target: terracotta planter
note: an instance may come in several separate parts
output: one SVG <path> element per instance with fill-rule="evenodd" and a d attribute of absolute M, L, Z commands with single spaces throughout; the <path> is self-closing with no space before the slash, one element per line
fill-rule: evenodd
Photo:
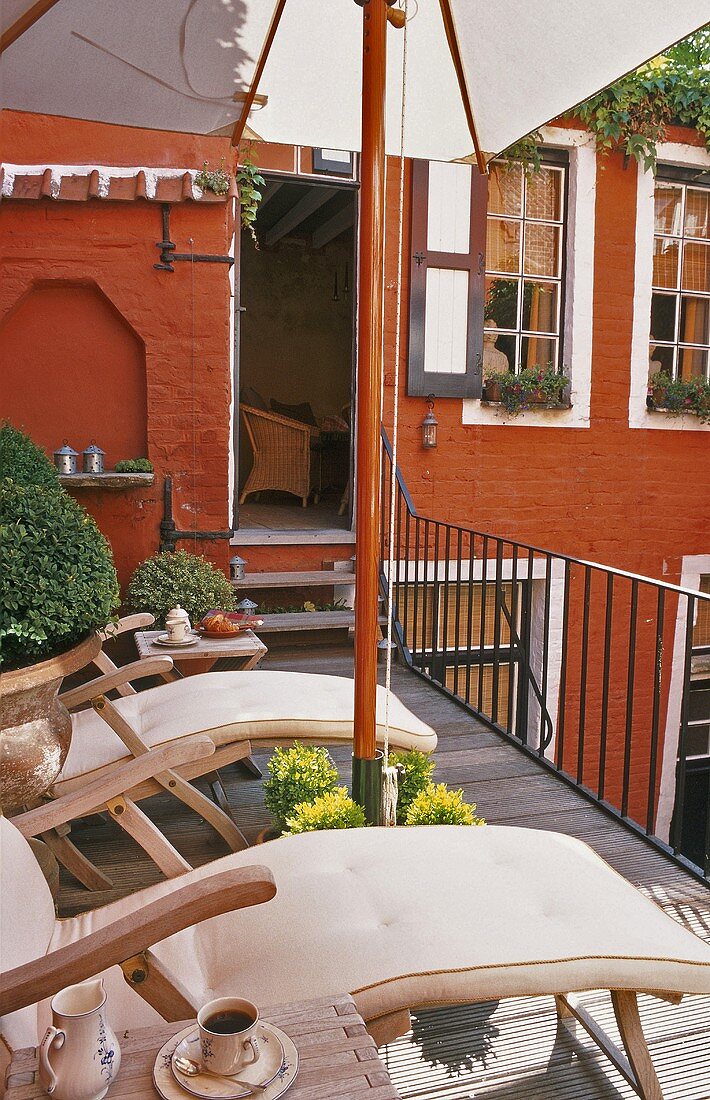
<path fill-rule="evenodd" d="M 666 401 L 666 390 L 661 387 L 654 387 L 652 393 L 653 403 L 656 408 L 660 408 L 665 407 Z"/>
<path fill-rule="evenodd" d="M 497 382 L 491 382 L 485 384 L 485 400 L 492 402 L 501 402 L 501 385 Z"/>
<path fill-rule="evenodd" d="M 56 697 L 63 678 L 86 666 L 100 650 L 101 642 L 97 634 L 92 634 L 72 649 L 49 660 L 20 669 L 3 672 L 0 676 L 0 801 L 6 815 L 42 796 L 54 783 L 66 759 L 71 739 L 71 719 L 65 707 Z"/>
<path fill-rule="evenodd" d="M 549 404 L 551 399 L 544 391 L 536 390 L 530 393 L 528 400 L 528 405 L 536 405 Z"/>

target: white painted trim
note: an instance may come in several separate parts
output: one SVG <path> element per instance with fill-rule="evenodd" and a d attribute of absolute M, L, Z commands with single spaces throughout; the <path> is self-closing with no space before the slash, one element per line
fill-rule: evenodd
<path fill-rule="evenodd" d="M 477 399 L 464 399 L 462 423 L 466 425 L 499 424 L 512 427 L 589 428 L 590 419 L 592 354 L 596 183 L 596 150 L 593 135 L 586 131 L 555 127 L 544 127 L 542 133 L 545 146 L 569 149 L 570 158 L 568 184 L 566 276 L 564 332 L 564 369 L 571 379 L 572 408 L 563 410 L 529 410 L 512 418 L 503 410 L 484 405 Z"/>
<path fill-rule="evenodd" d="M 685 598 L 679 597 L 672 656 L 671 677 L 668 695 L 666 723 L 664 735 L 662 766 L 656 829 L 656 835 L 668 843 L 675 799 L 676 769 L 680 731 L 684 670 L 686 615 L 687 602 Z M 695 591 L 699 590 L 701 576 L 710 574 L 710 554 L 683 556 L 680 586 Z"/>
<path fill-rule="evenodd" d="M 651 172 L 645 172 L 638 168 L 635 249 L 635 276 L 630 374 L 629 427 L 673 431 L 710 431 L 710 424 L 702 424 L 694 414 L 672 416 L 649 410 L 646 405 L 648 386 L 651 300 L 652 295 L 654 217 L 654 194 L 655 178 Z M 685 167 L 710 168 L 710 153 L 704 149 L 682 144 L 662 143 L 657 146 L 658 162 Z"/>

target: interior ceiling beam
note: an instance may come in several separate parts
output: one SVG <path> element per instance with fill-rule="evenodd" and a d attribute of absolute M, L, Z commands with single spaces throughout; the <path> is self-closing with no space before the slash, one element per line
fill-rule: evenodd
<path fill-rule="evenodd" d="M 28 30 L 59 1 L 57 0 L 38 0 L 0 36 L 0 55 Z"/>
<path fill-rule="evenodd" d="M 258 209 L 260 213 L 281 188 L 283 185 L 283 181 L 273 180 L 268 181 L 267 186 L 263 193 Z"/>
<path fill-rule="evenodd" d="M 296 228 L 337 193 L 337 188 L 319 187 L 313 187 L 307 194 L 288 211 L 282 217 L 265 235 L 265 242 L 267 246 L 272 246 L 288 233 Z"/>
<path fill-rule="evenodd" d="M 315 250 L 323 247 L 342 233 L 354 225 L 355 217 L 355 202 L 351 201 L 326 221 L 313 232 L 312 239 L 312 245 Z"/>

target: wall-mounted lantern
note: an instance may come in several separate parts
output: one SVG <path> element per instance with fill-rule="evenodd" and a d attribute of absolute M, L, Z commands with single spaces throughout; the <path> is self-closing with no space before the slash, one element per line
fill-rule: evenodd
<path fill-rule="evenodd" d="M 83 472 L 91 474 L 100 474 L 104 473 L 104 462 L 105 452 L 93 440 L 82 453 L 83 457 Z"/>
<path fill-rule="evenodd" d="M 436 448 L 437 444 L 438 422 L 433 413 L 435 394 L 430 394 L 427 398 L 427 412 L 421 424 L 422 436 L 422 444 L 423 448 L 428 449 Z"/>
<path fill-rule="evenodd" d="M 65 439 L 61 448 L 54 451 L 54 463 L 57 469 L 60 474 L 73 474 L 77 473 L 77 463 L 78 453 L 69 445 L 67 440 Z"/>
<path fill-rule="evenodd" d="M 238 555 L 234 555 L 230 560 L 230 576 L 232 581 L 240 581 L 245 579 L 245 569 L 247 562 Z"/>

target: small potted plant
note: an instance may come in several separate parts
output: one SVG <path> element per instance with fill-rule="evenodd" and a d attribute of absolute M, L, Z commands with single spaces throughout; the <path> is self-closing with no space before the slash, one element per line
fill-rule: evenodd
<path fill-rule="evenodd" d="M 416 797 L 411 804 L 406 815 L 406 825 L 439 825 L 444 824 L 467 825 L 485 825 L 485 820 L 475 815 L 476 805 L 465 802 L 462 790 L 451 790 L 444 784 L 429 783 Z"/>
<path fill-rule="evenodd" d="M 510 415 L 517 415 L 532 405 L 561 405 L 564 388 L 569 384 L 569 377 L 559 373 L 550 365 L 545 369 L 538 367 L 525 368 L 518 373 L 504 373 L 500 376 L 501 403 Z"/>
<path fill-rule="evenodd" d="M 483 399 L 489 402 L 500 403 L 502 398 L 502 388 L 509 379 L 511 372 L 508 371 L 504 372 L 490 372 L 486 377 L 484 381 L 484 395 Z"/>
<path fill-rule="evenodd" d="M 147 559 L 138 566 L 130 580 L 127 591 L 127 603 L 132 611 L 154 614 L 157 626 L 165 627 L 165 614 L 177 605 L 186 610 L 193 624 L 197 622 L 211 609 L 233 611 L 237 603 L 233 587 L 223 572 L 202 556 L 180 550 L 173 553 L 160 552 Z"/>
<path fill-rule="evenodd" d="M 296 741 L 291 748 L 277 747 L 268 763 L 269 777 L 264 781 L 263 788 L 265 805 L 274 818 L 276 831 L 284 831 L 288 819 L 294 812 L 297 806 L 333 791 L 337 786 L 339 779 L 337 768 L 326 749 L 322 747 L 306 745 Z M 267 830 L 267 835 L 275 830 Z"/>
<path fill-rule="evenodd" d="M 133 459 L 125 459 L 117 461 L 114 468 L 116 473 L 154 473 L 154 468 L 153 464 L 148 458 L 135 458 Z"/>
<path fill-rule="evenodd" d="M 56 695 L 62 678 L 86 666 L 101 648 L 97 630 L 106 626 L 118 605 L 119 590 L 110 547 L 92 518 L 59 484 L 52 464 L 27 436 L 6 424 L 0 430 L 0 461 L 4 478 L 0 492 L 1 536 L 0 541 L 0 770 L 1 800 L 6 812 L 42 796 L 52 786 L 64 763 L 71 739 L 71 719 Z"/>
<path fill-rule="evenodd" d="M 342 786 L 323 794 L 310 801 L 305 801 L 298 804 L 286 821 L 287 831 L 292 834 L 314 831 L 365 827 L 366 822 L 364 811 L 348 794 L 347 788 Z"/>
<path fill-rule="evenodd" d="M 697 415 L 701 423 L 710 423 L 710 380 L 699 379 L 694 382 L 693 391 L 691 396 L 693 412 Z"/>

